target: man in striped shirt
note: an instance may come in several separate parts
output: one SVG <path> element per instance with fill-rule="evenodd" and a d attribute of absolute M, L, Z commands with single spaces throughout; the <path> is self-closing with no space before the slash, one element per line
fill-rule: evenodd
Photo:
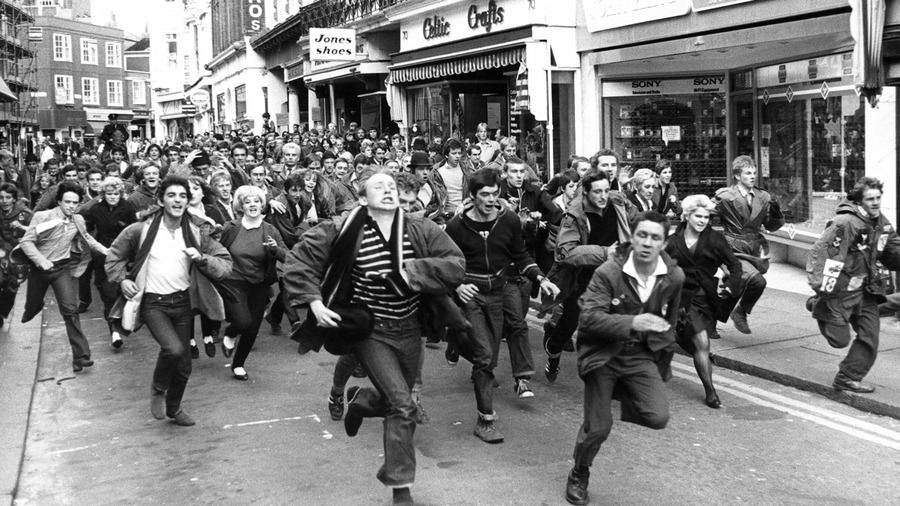
<path fill-rule="evenodd" d="M 328 308 L 338 302 L 355 302 L 367 305 L 374 315 L 374 328 L 370 337 L 352 343 L 353 354 L 363 367 L 376 389 L 352 387 L 347 392 L 348 403 L 345 426 L 348 436 L 356 436 L 364 417 L 384 417 L 384 464 L 377 473 L 378 480 L 393 490 L 395 504 L 413 504 L 409 490 L 415 478 L 415 458 L 414 437 L 417 407 L 410 393 L 417 373 L 421 349 L 423 293 L 444 298 L 464 279 L 464 260 L 461 252 L 437 225 L 419 215 L 406 215 L 400 208 L 397 187 L 389 169 L 362 171 L 359 178 L 359 206 L 346 216 L 323 222 L 307 232 L 288 257 L 284 278 L 285 286 L 294 306 L 307 304 L 319 327 L 338 327 L 340 315 Z"/>

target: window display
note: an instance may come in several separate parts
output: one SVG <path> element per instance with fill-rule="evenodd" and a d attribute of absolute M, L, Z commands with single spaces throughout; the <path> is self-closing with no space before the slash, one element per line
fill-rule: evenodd
<path fill-rule="evenodd" d="M 642 168 L 654 168 L 657 161 L 664 158 L 672 161 L 673 181 L 683 195 L 699 193 L 710 195 L 727 183 L 728 163 L 726 159 L 726 142 L 727 138 L 725 88 L 725 76 L 703 76 L 686 79 L 639 79 L 617 82 L 605 82 L 603 86 L 604 122 L 607 135 L 605 144 L 620 155 L 620 167 L 632 171 Z"/>

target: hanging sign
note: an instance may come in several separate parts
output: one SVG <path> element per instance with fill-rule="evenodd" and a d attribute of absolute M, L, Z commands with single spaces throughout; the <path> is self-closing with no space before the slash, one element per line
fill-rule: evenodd
<path fill-rule="evenodd" d="M 248 34 L 254 34 L 260 32 L 265 26 L 265 10 L 263 0 L 244 0 L 244 31 Z"/>
<path fill-rule="evenodd" d="M 318 28 L 309 28 L 310 58 L 311 61 L 354 61 L 356 58 L 356 31 L 352 29 Z"/>

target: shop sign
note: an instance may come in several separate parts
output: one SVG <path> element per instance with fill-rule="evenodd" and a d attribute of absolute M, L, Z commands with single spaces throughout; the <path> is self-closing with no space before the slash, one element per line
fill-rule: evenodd
<path fill-rule="evenodd" d="M 845 77 L 845 59 L 843 54 L 820 57 L 813 59 L 808 59 L 760 68 L 756 70 L 758 87 L 763 88 L 780 85 L 824 80 L 839 79 Z"/>
<path fill-rule="evenodd" d="M 691 0 L 582 0 L 587 27 L 590 32 L 595 32 L 606 30 L 663 19 L 682 16 L 688 14 L 692 7 Z"/>
<path fill-rule="evenodd" d="M 287 68 L 287 73 L 286 82 L 301 78 L 304 74 L 304 64 L 298 64 Z"/>
<path fill-rule="evenodd" d="M 244 32 L 251 34 L 260 32 L 264 28 L 265 12 L 263 0 L 244 0 Z"/>
<path fill-rule="evenodd" d="M 671 79 L 650 78 L 646 79 L 639 78 L 627 81 L 603 82 L 603 94 L 605 98 L 613 97 L 646 96 L 710 93 L 726 93 L 725 76 L 699 76 L 694 78 Z"/>
<path fill-rule="evenodd" d="M 694 12 L 709 10 L 749 2 L 754 0 L 692 0 L 693 7 L 692 8 Z"/>
<path fill-rule="evenodd" d="M 209 92 L 203 89 L 198 89 L 189 93 L 187 98 L 189 102 L 197 106 L 199 109 L 204 110 L 209 106 L 210 102 L 210 96 Z"/>
<path fill-rule="evenodd" d="M 316 28 L 309 28 L 310 54 L 310 61 L 354 61 L 356 58 L 356 31 L 352 29 Z"/>
<path fill-rule="evenodd" d="M 470 0 L 469 4 L 455 5 L 448 9 L 428 12 L 426 16 L 416 16 L 403 20 L 401 26 L 401 51 L 408 51 L 496 32 L 533 24 L 545 18 L 538 10 L 538 6 L 549 5 L 546 1 L 539 2 L 532 0 Z"/>

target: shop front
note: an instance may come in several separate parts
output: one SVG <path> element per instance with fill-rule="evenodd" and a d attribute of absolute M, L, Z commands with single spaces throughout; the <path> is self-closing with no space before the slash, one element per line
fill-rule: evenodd
<path fill-rule="evenodd" d="M 388 18 L 401 21 L 400 53 L 392 55 L 388 95 L 392 117 L 409 137 L 421 136 L 427 140 L 455 138 L 464 139 L 475 134 L 479 124 L 486 123 L 492 138 L 511 136 L 519 142 L 519 154 L 541 172 L 558 170 L 575 150 L 575 134 L 571 118 L 576 117 L 575 86 L 578 62 L 574 50 L 574 3 L 568 10 L 566 1 L 553 3 L 543 0 L 477 0 L 455 4 L 450 8 L 424 10 L 402 4 L 385 11 Z"/>
<path fill-rule="evenodd" d="M 585 19 L 589 31 L 578 39 L 585 85 L 582 96 L 585 111 L 596 105 L 601 114 L 581 120 L 589 144 L 616 150 L 625 165 L 634 169 L 653 166 L 662 157 L 673 162 L 673 179 L 681 195 L 700 193 L 712 196 L 717 188 L 731 184 L 730 163 L 737 155 L 748 155 L 756 160 L 759 174 L 757 185 L 770 192 L 785 214 L 786 226 L 769 236 L 776 259 L 805 265 L 805 253 L 833 216 L 838 203 L 861 176 L 876 176 L 887 184 L 883 209 L 894 222 L 897 218 L 896 88 L 884 86 L 877 109 L 854 87 L 854 42 L 850 28 L 850 10 L 846 2 L 765 2 L 723 3 L 695 0 L 659 0 L 654 17 L 650 11 L 607 10 L 607 20 L 593 14 Z M 583 0 L 581 14 L 594 11 L 606 0 Z M 884 33 L 893 33 L 900 20 L 889 10 Z M 676 33 L 703 33 L 699 36 L 670 38 Z"/>

